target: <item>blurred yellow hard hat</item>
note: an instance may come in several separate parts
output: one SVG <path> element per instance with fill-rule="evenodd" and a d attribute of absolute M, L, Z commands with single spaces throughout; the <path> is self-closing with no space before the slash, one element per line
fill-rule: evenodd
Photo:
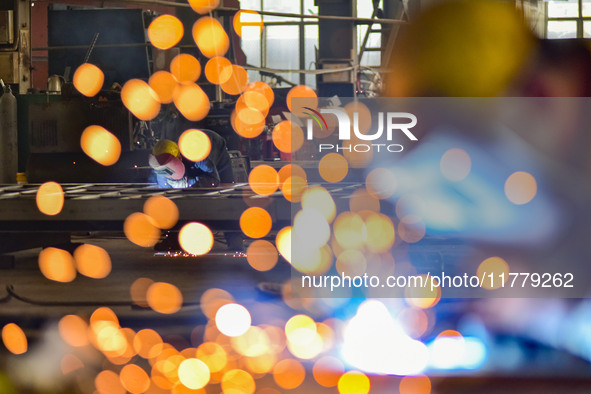
<path fill-rule="evenodd" d="M 157 142 L 154 146 L 152 152 L 154 156 L 157 156 L 164 153 L 167 153 L 175 157 L 180 158 L 180 153 L 178 145 L 174 142 L 170 140 L 166 139 L 162 139 Z"/>

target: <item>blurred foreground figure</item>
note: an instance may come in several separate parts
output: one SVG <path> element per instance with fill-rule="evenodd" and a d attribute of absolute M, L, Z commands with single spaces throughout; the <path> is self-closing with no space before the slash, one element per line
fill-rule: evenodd
<path fill-rule="evenodd" d="M 489 0 L 453 0 L 439 3 L 428 8 L 406 27 L 401 32 L 400 39 L 387 45 L 395 45 L 391 63 L 389 67 L 392 72 L 387 75 L 385 96 L 407 97 L 446 96 L 453 97 L 487 97 L 503 95 L 535 47 L 535 38 L 524 22 L 523 16 L 515 10 L 515 3 Z"/>

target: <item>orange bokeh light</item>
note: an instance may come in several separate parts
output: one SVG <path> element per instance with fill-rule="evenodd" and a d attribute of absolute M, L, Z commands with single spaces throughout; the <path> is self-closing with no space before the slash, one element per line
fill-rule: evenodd
<path fill-rule="evenodd" d="M 206 77 L 209 82 L 215 84 L 219 84 L 227 81 L 230 77 L 232 73 L 225 73 L 224 77 L 227 76 L 227 79 L 221 79 L 221 75 L 223 70 L 227 67 L 231 67 L 232 63 L 226 58 L 221 56 L 215 56 L 208 60 L 206 64 L 204 72 Z"/>
<path fill-rule="evenodd" d="M 431 390 L 431 383 L 429 377 L 422 375 L 417 376 L 404 376 L 400 382 L 399 388 L 400 394 L 430 394 Z"/>
<path fill-rule="evenodd" d="M 82 133 L 80 141 L 82 149 L 88 156 L 100 164 L 107 166 L 115 164 L 118 160 L 121 153 L 121 145 L 117 137 L 101 126 L 91 125 L 86 128 Z"/>
<path fill-rule="evenodd" d="M 299 85 L 294 87 L 289 91 L 286 99 L 289 110 L 296 115 L 301 117 L 306 116 L 306 112 L 310 111 L 304 108 L 307 107 L 314 109 L 317 109 L 318 105 L 318 98 L 314 90 L 307 86 L 303 85 Z"/>
<path fill-rule="evenodd" d="M 88 345 L 89 343 L 87 332 L 88 330 L 88 324 L 80 317 L 76 315 L 66 315 L 59 320 L 58 328 L 61 338 L 69 345 L 73 347 L 82 347 Z"/>
<path fill-rule="evenodd" d="M 265 118 L 267 116 L 270 105 L 267 96 L 263 92 L 255 90 L 248 90 L 248 85 L 246 89 L 243 93 L 239 98 L 236 103 L 236 108 L 237 112 L 244 108 L 248 108 L 259 111 Z"/>
<path fill-rule="evenodd" d="M 182 133 L 182 134 L 179 138 L 178 145 L 182 155 L 189 160 L 196 162 L 201 161 L 207 158 L 211 151 L 211 142 L 208 136 L 203 132 L 197 129 L 189 129 Z"/>
<path fill-rule="evenodd" d="M 247 372 L 243 370 L 239 369 L 234 369 L 226 372 L 223 376 L 221 384 L 222 390 L 224 393 L 247 394 L 251 394 L 255 392 L 256 386 L 255 382 L 252 376 Z"/>
<path fill-rule="evenodd" d="M 210 109 L 210 104 L 208 96 L 205 93 L 199 86 L 193 83 L 184 83 L 186 84 L 181 84 L 175 92 L 174 97 L 174 103 L 177 108 L 186 119 L 193 121 L 199 121 L 206 117 Z"/>
<path fill-rule="evenodd" d="M 133 347 L 135 351 L 141 357 L 145 359 L 152 359 L 160 355 L 163 349 L 163 342 L 161 336 L 155 331 L 151 329 L 144 329 L 137 332 L 133 340 Z"/>
<path fill-rule="evenodd" d="M 270 242 L 265 240 L 256 240 L 247 248 L 247 261 L 251 267 L 258 271 L 268 271 L 275 267 L 278 261 L 278 252 L 274 245 Z"/>
<path fill-rule="evenodd" d="M 132 284 L 130 288 L 130 295 L 133 302 L 139 306 L 144 308 L 149 307 L 146 297 L 147 292 L 148 288 L 155 282 L 151 279 L 147 278 L 137 278 Z"/>
<path fill-rule="evenodd" d="M 259 136 L 263 132 L 265 125 L 264 119 L 260 123 L 250 125 L 242 122 L 238 116 L 236 111 L 233 111 L 230 118 L 232 126 L 236 133 L 242 137 L 247 138 L 254 138 Z"/>
<path fill-rule="evenodd" d="M 72 354 L 66 354 L 61 360 L 60 365 L 62 373 L 65 375 L 69 374 L 77 370 L 83 369 L 84 365 L 82 361 L 77 357 Z"/>
<path fill-rule="evenodd" d="M 274 101 L 274 93 L 271 87 L 267 83 L 260 81 L 256 81 L 249 84 L 245 90 L 246 93 L 251 91 L 260 93 L 264 95 L 266 99 L 268 108 L 272 105 Z"/>
<path fill-rule="evenodd" d="M 121 383 L 118 375 L 114 372 L 110 370 L 103 370 L 96 376 L 95 381 L 95 386 L 99 394 L 126 394 L 126 390 Z"/>
<path fill-rule="evenodd" d="M 305 370 L 301 363 L 293 359 L 284 359 L 277 363 L 273 369 L 273 378 L 278 386 L 284 389 L 294 389 L 300 386 L 303 382 L 305 378 Z"/>
<path fill-rule="evenodd" d="M 146 295 L 148 304 L 152 309 L 160 313 L 167 314 L 171 314 L 177 312 L 181 308 L 183 300 L 182 294 L 178 288 L 171 284 L 163 282 L 154 282 L 149 288 Z"/>
<path fill-rule="evenodd" d="M 126 236 L 131 242 L 143 247 L 152 247 L 157 243 L 161 235 L 160 230 L 156 225 L 153 219 L 149 216 L 143 213 L 136 212 L 127 217 L 124 223 L 124 232 Z"/>
<path fill-rule="evenodd" d="M 26 352 L 28 348 L 28 344 L 27 339 L 23 331 L 17 324 L 13 323 L 9 323 L 4 326 L 2 330 L 2 339 L 5 346 L 10 352 L 17 355 L 22 354 Z"/>
<path fill-rule="evenodd" d="M 308 186 L 306 179 L 298 176 L 294 176 L 286 179 L 281 185 L 281 189 L 284 196 L 288 201 L 293 202 L 300 202 L 304 193 Z"/>
<path fill-rule="evenodd" d="M 325 181 L 333 183 L 339 182 L 345 178 L 348 172 L 348 164 L 346 159 L 341 155 L 337 153 L 329 153 L 322 158 L 319 163 L 319 171 L 320 175 Z"/>
<path fill-rule="evenodd" d="M 229 38 L 223 27 L 217 19 L 208 16 L 204 16 L 197 20 L 194 24 L 192 30 L 193 39 L 203 55 L 209 58 L 216 56 L 222 56 L 229 50 Z"/>
<path fill-rule="evenodd" d="M 150 78 L 148 82 L 149 86 L 155 91 L 158 96 L 160 103 L 165 104 L 171 103 L 173 101 L 174 93 L 178 85 L 178 81 L 174 75 L 166 71 L 156 71 Z"/>
<path fill-rule="evenodd" d="M 178 55 L 173 58 L 170 64 L 170 71 L 180 83 L 187 83 L 196 82 L 201 74 L 201 66 L 198 60 L 193 56 L 189 54 L 182 53 Z"/>
<path fill-rule="evenodd" d="M 269 213 L 265 209 L 258 207 L 250 207 L 241 214 L 240 221 L 240 227 L 244 234 L 251 238 L 261 238 L 265 236 L 270 232 L 272 225 L 272 219 Z"/>
<path fill-rule="evenodd" d="M 289 121 L 282 121 L 273 128 L 272 135 L 273 143 L 281 152 L 288 153 L 295 152 L 300 149 L 304 142 L 304 132 L 298 125 Z"/>
<path fill-rule="evenodd" d="M 104 74 L 101 69 L 94 65 L 89 63 L 84 63 L 77 68 L 73 77 L 73 83 L 77 90 L 82 94 L 88 97 L 94 97 L 101 89 L 104 82 Z"/>
<path fill-rule="evenodd" d="M 251 188 L 256 194 L 263 195 L 269 195 L 275 192 L 279 185 L 279 177 L 277 171 L 273 167 L 266 165 L 260 165 L 251 170 L 249 177 L 249 184 Z"/>
<path fill-rule="evenodd" d="M 52 247 L 49 247 L 44 249 L 40 252 L 38 262 L 41 273 L 48 279 L 59 282 L 70 282 L 76 278 L 76 271 L 74 259 L 70 253 L 64 250 Z"/>
<path fill-rule="evenodd" d="M 220 2 L 220 0 L 190 0 L 188 1 L 192 9 L 196 12 L 200 14 L 205 14 L 210 12 L 217 8 Z"/>
<path fill-rule="evenodd" d="M 243 33 L 243 28 L 246 27 L 246 32 L 249 32 L 249 36 L 253 34 L 257 30 L 259 34 L 262 33 L 264 24 L 261 16 L 258 12 L 251 10 L 240 10 L 234 15 L 233 20 L 233 26 L 235 31 L 238 36 L 242 37 Z"/>
<path fill-rule="evenodd" d="M 171 15 L 165 14 L 154 19 L 149 25 L 147 30 L 149 39 L 152 45 L 157 48 L 162 50 L 166 50 L 176 45 L 183 36 L 184 32 L 183 24 L 175 17 Z"/>
<path fill-rule="evenodd" d="M 64 204 L 64 193 L 62 188 L 57 182 L 46 182 L 39 187 L 36 196 L 36 203 L 39 211 L 47 215 L 56 215 L 60 213 Z"/>
<path fill-rule="evenodd" d="M 164 196 L 158 195 L 149 198 L 144 204 L 143 211 L 153 219 L 157 227 L 161 229 L 170 229 L 177 223 L 179 216 L 179 211 L 177 206 L 174 201 Z"/>
<path fill-rule="evenodd" d="M 237 95 L 243 92 L 247 88 L 249 81 L 248 72 L 242 67 L 237 65 L 233 65 L 230 67 L 225 67 L 220 74 L 220 80 L 226 81 L 220 84 L 223 91 L 231 95 Z"/>
<path fill-rule="evenodd" d="M 123 386 L 126 390 L 133 394 L 139 394 L 143 393 L 149 389 L 150 385 L 150 379 L 147 373 L 140 367 L 134 364 L 128 364 L 121 369 L 120 375 L 120 379 Z"/>
<path fill-rule="evenodd" d="M 139 119 L 147 121 L 155 118 L 159 113 L 161 106 L 158 95 L 146 82 L 138 79 L 131 79 L 125 83 L 121 91 L 121 99 L 126 108 L 135 116 Z"/>
<path fill-rule="evenodd" d="M 234 299 L 231 294 L 224 290 L 215 288 L 212 288 L 205 291 L 202 295 L 200 299 L 200 303 L 202 310 L 206 317 L 210 319 L 214 319 L 217 312 L 220 307 L 226 304 L 234 302 Z"/>
<path fill-rule="evenodd" d="M 344 364 L 337 358 L 329 356 L 324 356 L 316 361 L 313 367 L 313 375 L 317 383 L 324 387 L 333 387 L 337 386 L 339 378 L 344 372 Z"/>
<path fill-rule="evenodd" d="M 519 171 L 510 175 L 507 179 L 504 186 L 505 194 L 509 201 L 516 205 L 521 205 L 529 203 L 534 198 L 537 193 L 537 184 L 535 179 L 530 173 Z"/>
<path fill-rule="evenodd" d="M 88 277 L 98 279 L 104 278 L 109 275 L 112 266 L 110 256 L 103 248 L 89 244 L 82 244 L 76 248 L 73 255 L 75 260 L 77 270 L 81 274 Z"/>
<path fill-rule="evenodd" d="M 212 249 L 214 242 L 214 238 L 210 229 L 206 226 L 200 223 L 192 222 L 183 226 L 179 233 L 179 242 L 181 247 L 188 253 L 195 255 L 203 255 L 208 253 Z"/>
<path fill-rule="evenodd" d="M 298 177 L 307 180 L 307 175 L 304 169 L 300 166 L 296 164 L 285 164 L 278 172 L 280 185 L 282 185 L 288 178 L 293 177 Z"/>
<path fill-rule="evenodd" d="M 211 372 L 214 373 L 218 372 L 222 370 L 226 367 L 227 363 L 227 354 L 225 350 L 222 346 L 217 343 L 213 342 L 206 342 L 198 346 L 196 353 L 196 356 L 206 364 Z"/>

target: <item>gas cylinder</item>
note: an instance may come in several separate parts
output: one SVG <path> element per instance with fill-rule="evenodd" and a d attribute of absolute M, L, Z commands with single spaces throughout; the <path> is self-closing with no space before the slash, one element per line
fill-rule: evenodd
<path fill-rule="evenodd" d="M 17 99 L 12 93 L 10 86 L 5 84 L 0 80 L 0 84 L 3 88 L 3 93 L 0 97 L 0 183 L 16 183 L 16 176 L 18 163 L 17 159 L 18 151 L 17 110 Z"/>

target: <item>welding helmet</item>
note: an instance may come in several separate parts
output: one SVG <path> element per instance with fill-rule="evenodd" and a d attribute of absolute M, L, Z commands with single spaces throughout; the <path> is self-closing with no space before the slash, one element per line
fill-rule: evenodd
<path fill-rule="evenodd" d="M 152 153 L 155 157 L 165 153 L 169 154 L 177 158 L 180 158 L 180 153 L 178 145 L 174 142 L 170 140 L 166 139 L 159 140 L 154 146 Z"/>

